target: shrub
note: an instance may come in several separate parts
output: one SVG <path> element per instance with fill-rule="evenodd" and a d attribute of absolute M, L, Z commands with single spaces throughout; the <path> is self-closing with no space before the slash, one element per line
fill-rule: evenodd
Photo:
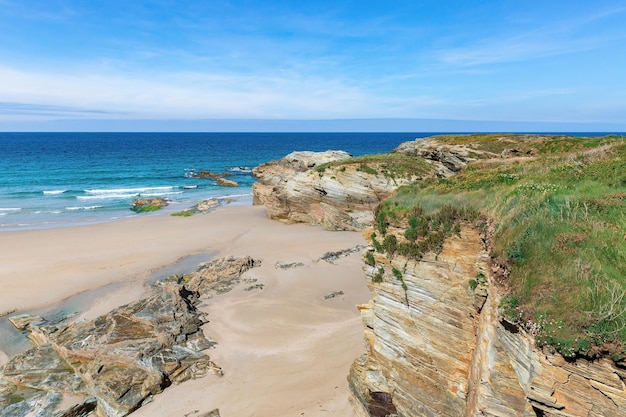
<path fill-rule="evenodd" d="M 402 274 L 399 270 L 394 267 L 393 269 L 392 267 L 392 273 L 397 280 L 403 280 L 403 278 Z"/>
<path fill-rule="evenodd" d="M 518 310 L 519 304 L 519 298 L 514 295 L 509 295 L 509 296 L 502 298 L 499 306 L 501 310 L 503 316 L 510 322 L 515 323 L 519 321 L 520 315 L 520 311 Z"/>
<path fill-rule="evenodd" d="M 377 253 L 383 253 L 383 248 L 376 238 L 376 233 L 372 233 L 371 237 L 372 243 Z"/>
<path fill-rule="evenodd" d="M 397 239 L 395 235 L 387 235 L 384 239 L 382 245 L 383 248 L 386 253 L 391 257 L 394 255 L 397 249 Z"/>
<path fill-rule="evenodd" d="M 372 276 L 372 282 L 377 283 L 383 282 L 384 270 L 382 267 L 380 267 L 376 270 L 378 271 Z"/>
<path fill-rule="evenodd" d="M 404 233 L 405 238 L 410 241 L 412 242 L 416 241 L 418 237 L 418 233 L 416 229 L 412 227 L 411 227 L 407 229 L 406 229 Z"/>

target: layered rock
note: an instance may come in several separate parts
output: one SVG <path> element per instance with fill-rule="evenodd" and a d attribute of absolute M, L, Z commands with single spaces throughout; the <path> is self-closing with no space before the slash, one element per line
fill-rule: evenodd
<path fill-rule="evenodd" d="M 270 218 L 288 223 L 299 222 L 320 225 L 330 230 L 362 230 L 373 222 L 373 209 L 378 203 L 389 196 L 399 186 L 410 183 L 415 178 L 393 178 L 380 171 L 373 172 L 361 169 L 358 163 L 350 164 L 350 154 L 342 151 L 327 151 L 325 152 L 294 152 L 279 160 L 261 165 L 253 170 L 253 175 L 259 180 L 253 185 L 254 203 L 264 205 Z M 342 165 L 330 166 L 322 171 L 319 167 L 333 161 L 342 161 Z"/>
<path fill-rule="evenodd" d="M 538 348 L 530 335 L 501 321 L 498 311 L 499 299 L 496 287 L 488 280 L 485 287 L 472 290 L 469 283 L 479 273 L 489 277 L 488 258 L 477 232 L 465 227 L 460 236 L 449 238 L 439 255 L 430 254 L 418 262 L 397 256 L 391 259 L 381 254 L 375 254 L 375 266 L 366 266 L 366 275 L 370 280 L 382 269 L 384 273 L 382 283 L 371 283 L 372 298 L 368 304 L 360 306 L 365 332 L 367 353 L 352 365 L 349 380 L 360 414 L 364 416 L 550 416 L 609 416 L 626 415 L 626 371 L 608 359 L 593 361 L 581 359 L 569 362 L 559 355 Z M 393 274 L 392 268 L 402 272 L 402 281 Z M 487 293 L 486 298 L 482 297 L 484 288 Z"/>
<path fill-rule="evenodd" d="M 381 254 L 375 254 L 376 265 L 367 267 L 366 274 L 370 279 L 383 267 L 384 271 L 383 283 L 370 283 L 372 298 L 368 304 L 360 306 L 368 349 L 367 354 L 353 365 L 349 379 L 353 392 L 366 409 L 365 415 L 387 415 L 373 412 L 380 405 L 376 398 L 385 398 L 381 393 L 387 394 L 398 416 L 463 416 L 469 391 L 468 383 L 478 321 L 471 306 L 468 279 L 483 267 L 484 259 L 477 233 L 464 229 L 462 239 L 452 238 L 437 257 L 433 253 L 419 262 L 398 256 L 390 260 Z M 401 272 L 403 281 L 398 280 L 392 273 L 393 268 Z"/>
<path fill-rule="evenodd" d="M 368 304 L 359 306 L 364 324 L 367 353 L 355 361 L 350 371 L 349 380 L 357 410 L 361 416 L 550 416 L 609 416 L 626 415 L 626 364 L 608 359 L 588 360 L 581 358 L 568 361 L 549 348 L 538 348 L 532 335 L 502 319 L 499 310 L 499 265 L 490 265 L 485 246 L 487 236 L 480 236 L 476 230 L 466 224 L 459 235 L 447 239 L 440 253 L 426 253 L 418 262 L 398 255 L 389 256 L 369 250 L 365 270 L 373 297 Z M 282 160 L 260 166 L 254 171 L 259 180 L 255 186 L 255 204 L 265 204 L 269 216 L 282 221 L 321 224 L 330 229 L 361 230 L 372 223 L 371 210 L 395 190 L 399 184 L 379 169 L 366 169 L 350 160 L 319 166 L 333 159 L 316 161 L 308 154 L 293 153 Z M 478 159 L 491 163 L 505 159 L 517 162 L 536 158 L 535 146 L 549 154 L 554 151 L 544 143 L 555 138 L 534 135 L 469 137 L 463 138 L 434 137 L 403 143 L 392 152 L 421 160 L 430 168 L 426 175 L 448 178 Z M 395 230 L 399 237 L 405 230 Z"/>
<path fill-rule="evenodd" d="M 94 414 L 103 417 L 119 417 L 127 415 L 139 407 L 153 395 L 157 394 L 170 385 L 201 376 L 210 371 L 219 375 L 221 371 L 204 352 L 213 344 L 204 336 L 201 327 L 207 320 L 195 307 L 199 299 L 206 298 L 238 283 L 241 275 L 259 263 L 249 258 L 225 258 L 206 264 L 198 272 L 164 283 L 155 289 L 152 296 L 118 308 L 92 321 L 79 322 L 66 326 L 52 324 L 37 316 L 22 316 L 12 320 L 16 325 L 27 330 L 36 346 L 10 360 L 0 372 L 0 417 L 14 417 L 35 415 L 82 416 Z M 57 411 L 58 404 L 65 403 L 74 398 L 73 406 Z"/>
<path fill-rule="evenodd" d="M 469 163 L 476 160 L 478 155 L 484 157 L 486 152 L 477 150 L 465 145 L 450 145 L 441 143 L 440 139 L 436 137 L 420 139 L 413 141 L 405 142 L 399 145 L 393 152 L 415 157 L 420 157 L 432 163 L 440 177 L 449 177 L 460 171 Z M 489 156 L 498 156 L 494 154 Z"/>

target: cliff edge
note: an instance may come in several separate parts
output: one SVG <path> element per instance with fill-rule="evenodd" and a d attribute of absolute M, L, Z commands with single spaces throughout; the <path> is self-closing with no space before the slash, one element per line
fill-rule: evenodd
<path fill-rule="evenodd" d="M 366 354 L 356 360 L 348 376 L 356 409 L 364 416 L 626 416 L 626 237 L 626 144 L 617 136 L 581 138 L 538 135 L 447 135 L 403 143 L 390 154 L 353 158 L 346 156 L 317 165 L 279 161 L 259 168 L 254 202 L 266 204 L 268 216 L 290 222 L 300 221 L 337 229 L 362 230 L 370 245 L 364 254 L 364 270 L 373 298 L 360 307 L 365 332 Z"/>

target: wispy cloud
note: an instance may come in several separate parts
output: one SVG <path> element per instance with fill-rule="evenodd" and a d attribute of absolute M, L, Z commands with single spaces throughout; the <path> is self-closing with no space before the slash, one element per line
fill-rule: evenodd
<path fill-rule="evenodd" d="M 46 2 L 42 5 L 35 4 L 10 0 L 0 0 L 0 5 L 4 7 L 3 12 L 10 16 L 15 16 L 21 19 L 26 19 L 35 21 L 50 22 L 56 22 L 68 20 L 78 15 L 76 10 L 63 1 L 51 2 Z"/>
<path fill-rule="evenodd" d="M 18 115 L 41 116 L 70 117 L 83 116 L 106 115 L 111 116 L 112 114 L 119 115 L 119 113 L 114 113 L 107 111 L 91 109 L 87 109 L 78 107 L 65 106 L 30 103 L 7 102 L 0 102 L 0 115 Z"/>
<path fill-rule="evenodd" d="M 575 90 L 571 89 L 545 89 L 541 90 L 508 91 L 506 95 L 501 95 L 484 98 L 471 99 L 464 102 L 471 106 L 482 106 L 503 104 L 510 103 L 516 103 L 550 97 L 557 97 L 575 94 Z"/>
<path fill-rule="evenodd" d="M 620 7 L 601 11 L 588 15 L 558 22 L 551 22 L 541 27 L 522 32 L 484 39 L 480 39 L 468 46 L 441 49 L 435 52 L 440 62 L 451 65 L 469 67 L 499 63 L 524 61 L 590 50 L 600 47 L 614 41 L 626 38 L 623 31 L 613 32 L 609 29 L 603 30 L 599 35 L 597 30 L 589 31 L 584 30 L 586 26 L 604 19 L 626 13 L 626 7 Z"/>
<path fill-rule="evenodd" d="M 136 77 L 123 74 L 60 74 L 29 72 L 0 67 L 0 79 L 4 80 L 0 93 L 6 104 L 0 107 L 0 111 L 28 113 L 52 117 L 64 112 L 89 113 L 94 116 L 116 113 L 121 117 L 216 118 L 279 118 L 410 117 L 421 107 L 426 108 L 437 101 L 431 97 L 418 97 L 407 100 L 374 96 L 360 87 L 340 78 L 328 78 L 295 74 L 249 75 L 229 73 L 173 72 Z M 17 103 L 38 103 L 32 105 Z"/>

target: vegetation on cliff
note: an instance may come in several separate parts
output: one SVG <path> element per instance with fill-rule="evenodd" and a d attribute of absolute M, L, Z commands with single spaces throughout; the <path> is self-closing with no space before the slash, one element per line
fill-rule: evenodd
<path fill-rule="evenodd" d="M 445 178 L 425 175 L 423 180 L 399 189 L 396 194 L 382 203 L 376 210 L 376 231 L 372 240 L 376 249 L 392 256 L 399 254 L 418 260 L 426 252 L 439 252 L 445 238 L 459 231 L 462 223 L 469 223 L 481 229 L 491 252 L 492 266 L 505 293 L 502 304 L 503 317 L 529 331 L 540 345 L 553 347 L 566 357 L 612 355 L 615 360 L 623 360 L 626 343 L 626 142 L 618 136 L 579 138 L 560 136 L 517 135 L 451 135 L 438 137 L 436 141 L 447 146 L 461 146 L 475 160 L 455 175 Z"/>
<path fill-rule="evenodd" d="M 316 167 L 315 171 L 321 174 L 327 170 L 332 168 L 345 171 L 347 166 L 356 166 L 356 170 L 372 175 L 376 175 L 381 174 L 388 178 L 412 178 L 419 177 L 430 174 L 432 170 L 426 161 L 401 154 L 371 154 L 325 163 Z"/>

